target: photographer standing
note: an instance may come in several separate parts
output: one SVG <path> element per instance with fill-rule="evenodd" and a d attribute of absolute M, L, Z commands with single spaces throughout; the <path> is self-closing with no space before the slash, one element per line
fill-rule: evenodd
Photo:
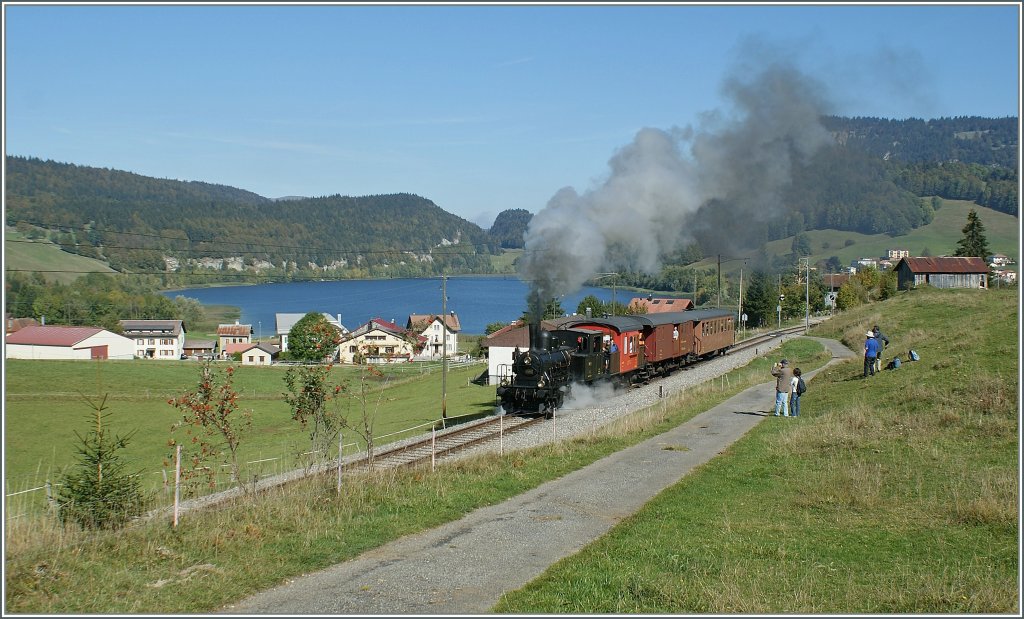
<path fill-rule="evenodd" d="M 780 416 L 780 409 L 782 412 L 782 416 L 789 417 L 789 402 L 792 385 L 793 372 L 787 359 L 783 359 L 774 365 L 770 373 L 776 377 L 776 399 L 774 412 L 774 416 Z"/>

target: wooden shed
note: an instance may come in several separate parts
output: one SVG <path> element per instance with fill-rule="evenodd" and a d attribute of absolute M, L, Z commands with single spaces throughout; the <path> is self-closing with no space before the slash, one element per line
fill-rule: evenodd
<path fill-rule="evenodd" d="M 898 279 L 898 288 L 902 290 L 908 289 L 921 285 L 928 285 L 938 288 L 987 288 L 989 268 L 983 259 L 976 257 L 906 257 L 901 259 L 895 268 Z"/>

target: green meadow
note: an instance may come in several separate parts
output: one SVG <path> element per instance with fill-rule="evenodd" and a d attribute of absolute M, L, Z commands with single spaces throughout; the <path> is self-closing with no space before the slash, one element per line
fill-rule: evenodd
<path fill-rule="evenodd" d="M 135 432 L 123 454 L 133 470 L 141 472 L 148 488 L 162 486 L 172 425 L 182 416 L 168 401 L 196 388 L 201 363 L 193 361 L 169 362 L 147 360 L 83 362 L 75 361 L 6 360 L 5 455 L 5 485 L 10 493 L 57 480 L 62 469 L 75 462 L 77 436 L 88 432 L 92 412 L 87 399 L 97 402 L 106 396 L 109 429 L 122 436 Z M 286 390 L 283 367 L 236 366 L 232 384 L 239 397 L 239 410 L 252 413 L 252 430 L 241 438 L 240 458 L 245 462 L 263 461 L 244 467 L 245 478 L 295 469 L 299 454 L 309 449 L 308 433 L 291 419 L 291 411 L 282 398 Z M 441 419 L 441 368 L 438 363 L 383 367 L 384 377 L 368 379 L 367 396 L 374 418 L 374 434 L 392 441 L 429 431 L 431 422 Z M 484 367 L 480 365 L 449 370 L 446 382 L 447 414 L 451 418 L 493 412 L 495 389 L 469 383 Z M 354 396 L 359 390 L 361 369 L 335 366 L 331 380 L 348 384 Z M 345 440 L 347 455 L 365 447 L 353 435 Z M 339 400 L 345 411 L 360 404 L 350 397 Z"/>

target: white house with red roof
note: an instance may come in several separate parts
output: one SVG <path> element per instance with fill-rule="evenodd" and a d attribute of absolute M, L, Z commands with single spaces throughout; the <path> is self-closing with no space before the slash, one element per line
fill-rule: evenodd
<path fill-rule="evenodd" d="M 422 359 L 440 359 L 446 352 L 449 357 L 455 356 L 458 351 L 458 334 L 461 330 L 459 318 L 455 312 L 451 312 L 442 320 L 442 315 L 432 314 L 420 315 L 416 314 L 410 315 L 408 319 L 406 329 L 421 336 L 426 339 L 426 344 L 418 357 Z"/>
<path fill-rule="evenodd" d="M 98 327 L 56 326 L 28 326 L 6 336 L 5 347 L 5 358 L 12 359 L 88 360 L 93 359 L 118 359 L 129 360 L 135 357 L 135 341 Z"/>
<path fill-rule="evenodd" d="M 376 364 L 412 362 L 413 357 L 427 342 L 423 336 L 415 335 L 393 323 L 379 318 L 374 318 L 344 336 L 339 346 L 339 358 L 342 363 L 369 363 Z"/>

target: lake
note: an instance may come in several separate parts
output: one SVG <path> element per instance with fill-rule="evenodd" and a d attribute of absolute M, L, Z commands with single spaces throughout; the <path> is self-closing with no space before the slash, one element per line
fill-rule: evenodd
<path fill-rule="evenodd" d="M 204 305 L 227 305 L 241 308 L 240 323 L 251 324 L 258 338 L 270 337 L 276 334 L 275 313 L 289 313 L 324 312 L 335 316 L 341 314 L 341 323 L 351 331 L 374 317 L 392 321 L 404 328 L 410 314 L 440 314 L 442 310 L 442 282 L 440 277 L 420 279 L 351 280 L 293 282 L 238 286 L 197 288 L 163 292 L 170 298 L 180 295 L 196 299 Z M 458 314 L 464 334 L 483 334 L 487 325 L 496 322 L 508 323 L 519 318 L 526 309 L 527 285 L 515 276 L 468 276 L 447 278 L 447 309 Z M 559 299 L 563 308 L 570 313 L 575 311 L 580 301 L 588 295 L 593 295 L 605 302 L 614 300 L 625 304 L 638 293 L 599 287 L 585 287 L 579 291 Z"/>

